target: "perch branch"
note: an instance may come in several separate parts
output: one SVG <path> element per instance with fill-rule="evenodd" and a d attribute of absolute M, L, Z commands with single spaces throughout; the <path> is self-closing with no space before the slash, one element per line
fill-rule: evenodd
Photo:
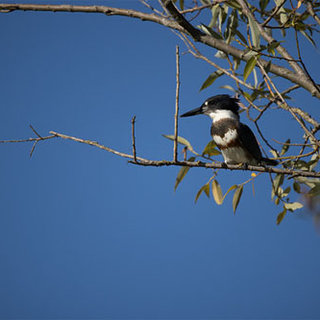
<path fill-rule="evenodd" d="M 44 140 L 48 140 L 54 138 L 60 138 L 77 142 L 92 146 L 114 154 L 123 158 L 131 159 L 129 161 L 129 163 L 144 166 L 151 166 L 155 167 L 166 166 L 184 166 L 198 168 L 220 169 L 249 171 L 261 172 L 270 173 L 278 173 L 293 176 L 311 177 L 316 178 L 320 178 L 320 172 L 304 171 L 295 170 L 291 169 L 283 169 L 272 167 L 267 167 L 248 165 L 227 164 L 220 162 L 203 162 L 199 161 L 195 162 L 187 161 L 176 161 L 159 160 L 151 160 L 139 157 L 136 157 L 136 162 L 133 155 L 127 154 L 113 149 L 105 146 L 95 141 L 88 140 L 67 135 L 53 131 L 50 131 L 50 136 L 39 138 L 35 138 L 16 140 L 6 140 L 0 141 L 0 143 L 11 142 L 11 143 L 20 142 L 28 142 Z"/>

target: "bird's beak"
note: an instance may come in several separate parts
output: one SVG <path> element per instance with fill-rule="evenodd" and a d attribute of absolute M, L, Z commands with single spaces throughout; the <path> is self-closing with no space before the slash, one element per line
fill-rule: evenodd
<path fill-rule="evenodd" d="M 194 109 L 185 113 L 180 116 L 181 117 L 187 117 L 196 115 L 201 114 L 203 113 L 202 108 L 203 107 L 199 107 L 199 108 Z"/>

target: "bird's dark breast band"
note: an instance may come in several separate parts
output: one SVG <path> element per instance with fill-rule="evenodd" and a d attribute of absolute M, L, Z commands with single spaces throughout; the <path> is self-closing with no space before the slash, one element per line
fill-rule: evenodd
<path fill-rule="evenodd" d="M 230 130 L 238 130 L 239 126 L 237 122 L 235 120 L 227 118 L 228 119 L 223 119 L 212 124 L 211 129 L 211 135 L 214 136 L 219 136 L 222 138 L 224 137 L 226 133 Z"/>

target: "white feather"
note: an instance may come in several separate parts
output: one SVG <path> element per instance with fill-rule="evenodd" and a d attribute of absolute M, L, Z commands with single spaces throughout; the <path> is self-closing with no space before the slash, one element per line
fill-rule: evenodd
<path fill-rule="evenodd" d="M 237 130 L 235 129 L 231 129 L 227 131 L 223 137 L 218 136 L 220 135 L 215 135 L 213 136 L 213 140 L 214 140 L 216 144 L 223 146 L 227 146 L 231 142 L 237 138 Z"/>
<path fill-rule="evenodd" d="M 252 158 L 248 158 L 246 153 L 242 148 L 238 147 L 230 147 L 232 148 L 227 148 L 222 150 L 222 154 L 226 163 L 229 164 L 247 163 L 253 165 L 257 165 L 258 163 L 257 161 Z"/>
<path fill-rule="evenodd" d="M 223 119 L 233 119 L 237 121 L 239 120 L 238 116 L 236 114 L 229 110 L 225 110 L 223 109 L 221 110 L 215 110 L 211 112 L 208 114 L 214 123 Z"/>

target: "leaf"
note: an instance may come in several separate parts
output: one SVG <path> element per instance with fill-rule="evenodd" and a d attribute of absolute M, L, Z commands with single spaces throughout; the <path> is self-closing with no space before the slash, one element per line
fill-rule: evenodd
<path fill-rule="evenodd" d="M 207 184 L 206 184 L 200 188 L 200 189 L 197 194 L 195 200 L 195 204 L 203 191 L 204 191 L 208 198 L 210 197 L 210 187 L 208 182 Z"/>
<path fill-rule="evenodd" d="M 244 69 L 244 71 L 243 75 L 244 81 L 246 81 L 248 77 L 254 68 L 256 64 L 257 60 L 256 61 L 256 56 L 251 57 L 249 60 L 248 60 Z"/>
<path fill-rule="evenodd" d="M 278 214 L 276 224 L 279 225 L 285 216 L 287 211 L 287 210 L 285 207 L 284 210 L 280 213 Z"/>
<path fill-rule="evenodd" d="M 184 10 L 184 0 L 180 0 L 179 3 L 181 11 L 182 10 Z"/>
<path fill-rule="evenodd" d="M 266 8 L 269 2 L 269 0 L 260 0 L 259 3 L 261 11 L 262 11 L 263 13 Z"/>
<path fill-rule="evenodd" d="M 228 85 L 222 85 L 224 86 L 220 86 L 220 88 L 226 89 L 231 91 L 236 92 L 236 91 L 232 86 Z"/>
<path fill-rule="evenodd" d="M 243 189 L 243 185 L 239 185 L 241 186 L 238 186 L 234 194 L 232 204 L 234 213 L 235 215 L 235 212 L 239 203 L 240 199 L 242 195 Z"/>
<path fill-rule="evenodd" d="M 226 26 L 224 35 L 225 41 L 228 45 L 230 43 L 235 34 L 235 30 L 237 30 L 238 24 L 238 19 L 237 12 L 236 10 L 232 10 L 232 12 L 227 21 L 227 25 Z"/>
<path fill-rule="evenodd" d="M 188 172 L 190 168 L 191 167 L 183 166 L 178 173 L 175 184 L 174 190 L 176 191 L 177 188 L 180 183 Z"/>
<path fill-rule="evenodd" d="M 238 186 L 239 185 L 234 185 L 230 187 L 227 191 L 223 197 L 223 201 L 224 200 L 229 192 L 237 188 Z"/>
<path fill-rule="evenodd" d="M 200 29 L 208 35 L 210 35 L 217 39 L 223 40 L 223 38 L 220 34 L 216 32 L 211 28 L 203 24 L 202 24 L 197 27 Z"/>
<path fill-rule="evenodd" d="M 284 175 L 282 174 L 277 174 L 274 180 L 272 191 L 272 200 L 274 196 L 274 195 L 278 195 L 279 188 L 283 183 L 284 179 Z"/>
<path fill-rule="evenodd" d="M 291 140 L 289 139 L 287 139 L 287 140 L 283 146 L 281 152 L 280 151 L 280 156 L 284 155 L 288 150 L 289 149 Z"/>
<path fill-rule="evenodd" d="M 215 202 L 219 205 L 221 205 L 223 203 L 223 199 L 222 192 L 221 188 L 217 180 L 216 179 L 212 181 L 212 192 Z"/>
<path fill-rule="evenodd" d="M 240 39 L 243 43 L 247 45 L 248 44 L 246 38 L 242 35 L 240 31 L 236 29 L 235 32 L 235 33 Z"/>
<path fill-rule="evenodd" d="M 226 5 L 230 6 L 232 8 L 237 10 L 241 10 L 241 6 L 237 3 L 238 2 L 234 0 L 230 0 L 226 2 Z"/>
<path fill-rule="evenodd" d="M 259 49 L 260 47 L 260 32 L 256 21 L 250 16 L 248 16 L 250 30 L 251 32 L 252 43 L 254 48 Z"/>
<path fill-rule="evenodd" d="M 267 48 L 268 52 L 273 54 L 274 56 L 275 54 L 275 49 L 282 43 L 278 41 L 272 41 L 268 46 Z"/>
<path fill-rule="evenodd" d="M 282 5 L 281 7 L 278 11 L 278 16 L 279 14 L 281 24 L 285 24 L 288 20 L 288 18 L 285 10 Z M 282 2 L 282 0 L 274 0 L 275 4 L 278 6 L 280 6 Z"/>
<path fill-rule="evenodd" d="M 301 191 L 301 187 L 299 183 L 295 181 L 293 184 L 293 188 L 295 192 L 296 191 L 298 193 L 302 192 Z"/>
<path fill-rule="evenodd" d="M 222 59 L 226 59 L 227 57 L 226 53 L 220 50 L 218 50 L 214 56 L 217 58 Z"/>
<path fill-rule="evenodd" d="M 210 29 L 211 28 L 217 25 L 217 19 L 219 14 L 221 10 L 220 6 L 218 5 L 220 4 L 217 4 L 213 6 L 211 10 L 212 16 L 212 18 L 209 24 Z"/>
<path fill-rule="evenodd" d="M 217 147 L 214 141 L 212 139 L 206 146 L 202 153 L 202 155 L 208 155 L 210 158 L 210 156 L 219 155 L 221 154 L 221 152 L 215 148 Z"/>
<path fill-rule="evenodd" d="M 215 80 L 224 74 L 222 71 L 218 70 L 214 72 L 209 75 L 209 76 L 202 85 L 200 89 L 200 91 L 201 91 L 206 88 L 210 86 Z"/>
<path fill-rule="evenodd" d="M 284 189 L 281 195 L 281 198 L 283 198 L 287 196 L 288 196 L 289 192 L 290 194 L 291 188 L 289 185 L 285 190 Z"/>
<path fill-rule="evenodd" d="M 299 209 L 301 209 L 303 206 L 304 205 L 298 202 L 294 202 L 292 203 L 284 203 L 284 207 L 288 210 L 293 211 Z"/>
<path fill-rule="evenodd" d="M 316 186 L 309 190 L 308 195 L 308 196 L 312 197 L 319 196 L 320 194 L 320 184 L 316 185 Z"/>
<path fill-rule="evenodd" d="M 178 143 L 179 143 L 186 146 L 189 150 L 190 151 L 197 155 L 198 155 L 194 150 L 189 141 L 182 137 L 178 136 L 177 139 Z M 167 135 L 163 134 L 162 136 L 170 140 L 174 141 L 174 135 Z"/>
<path fill-rule="evenodd" d="M 301 34 L 307 38 L 311 43 L 315 48 L 316 46 L 316 45 L 312 37 L 305 32 L 306 31 L 300 30 Z"/>

